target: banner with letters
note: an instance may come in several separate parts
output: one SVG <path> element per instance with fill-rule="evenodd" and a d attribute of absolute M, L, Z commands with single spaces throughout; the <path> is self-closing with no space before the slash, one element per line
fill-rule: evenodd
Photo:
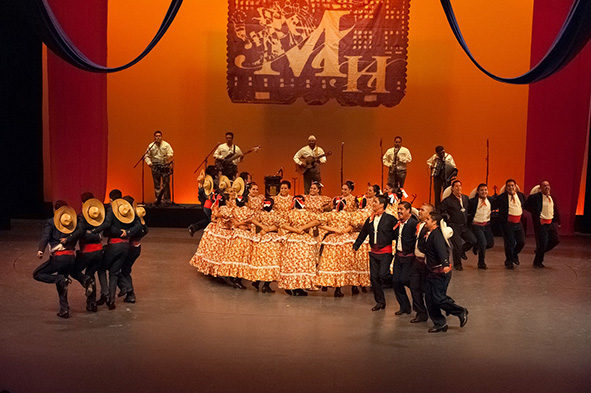
<path fill-rule="evenodd" d="M 228 63 L 227 86 L 230 99 L 236 103 L 257 103 L 290 104 L 301 97 L 310 105 L 324 104 L 333 97 L 343 106 L 376 107 L 382 105 L 389 107 L 397 105 L 405 95 L 406 81 L 409 6 L 410 0 L 229 0 L 227 47 Z"/>

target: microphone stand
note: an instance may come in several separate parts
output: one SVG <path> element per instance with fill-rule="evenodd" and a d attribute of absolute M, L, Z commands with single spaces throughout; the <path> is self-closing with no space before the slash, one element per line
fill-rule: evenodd
<path fill-rule="evenodd" d="M 141 187 L 142 191 L 141 192 L 142 200 L 142 204 L 145 204 L 144 195 L 145 182 L 144 169 L 145 158 L 147 154 L 155 144 L 154 140 L 148 147 L 141 157 L 140 158 L 132 168 L 136 168 L 139 163 L 142 162 L 141 181 Z"/>
<path fill-rule="evenodd" d="M 196 173 L 201 167 L 201 166 L 205 165 L 206 168 L 207 166 L 207 162 L 209 157 L 214 153 L 217 148 L 221 143 L 219 141 L 212 150 L 207 154 L 205 158 L 194 171 L 193 173 Z"/>
<path fill-rule="evenodd" d="M 488 186 L 489 168 L 489 140 L 487 137 L 486 144 L 487 151 L 486 162 L 486 178 L 485 182 Z"/>
<path fill-rule="evenodd" d="M 343 174 L 343 170 L 344 152 L 344 142 L 342 142 L 341 149 L 341 160 L 340 175 L 341 185 L 344 184 Z"/>
<path fill-rule="evenodd" d="M 382 138 L 380 138 L 380 157 L 381 175 L 381 188 L 382 190 L 384 186 L 383 183 L 383 177 L 384 167 L 382 159 L 383 157 L 383 149 Z"/>

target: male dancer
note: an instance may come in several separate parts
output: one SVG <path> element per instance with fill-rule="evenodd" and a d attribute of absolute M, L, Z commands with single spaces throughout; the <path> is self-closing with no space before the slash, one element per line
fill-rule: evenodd
<path fill-rule="evenodd" d="M 428 230 L 426 226 L 426 220 L 429 215 L 435 208 L 432 204 L 424 203 L 419 210 L 419 217 L 420 221 L 417 225 L 416 229 L 417 239 L 414 252 L 415 256 L 410 273 L 410 288 L 413 304 L 413 309 L 417 315 L 409 322 L 416 323 L 426 322 L 428 318 L 427 310 L 424 299 L 425 291 L 425 284 L 426 276 L 428 271 L 425 262 L 425 254 L 419 248 L 419 241 L 427 235 Z"/>
<path fill-rule="evenodd" d="M 387 150 L 383 157 L 383 165 L 389 167 L 388 182 L 394 186 L 394 190 L 391 192 L 397 192 L 399 189 L 404 187 L 404 185 L 407 173 L 407 164 L 411 162 L 412 158 L 410 150 L 402 146 L 402 138 L 396 135 L 394 147 Z"/>
<path fill-rule="evenodd" d="M 469 203 L 469 199 L 467 195 L 462 194 L 462 183 L 458 180 L 452 181 L 452 193 L 440 203 L 440 211 L 441 215 L 446 217 L 446 221 L 453 230 L 453 235 L 451 239 L 454 268 L 457 270 L 463 270 L 462 261 L 462 254 L 473 247 L 477 244 L 477 240 L 473 233 L 469 230 L 467 223 L 467 210 Z M 462 240 L 464 241 L 463 247 Z"/>
<path fill-rule="evenodd" d="M 494 245 L 494 239 L 492 231 L 490 227 L 490 220 L 491 212 L 494 207 L 494 199 L 488 196 L 488 189 L 486 183 L 482 183 L 478 185 L 476 196 L 470 199 L 468 207 L 468 220 L 471 224 L 471 229 L 477 240 L 477 245 L 473 248 L 474 254 L 478 253 L 478 269 L 487 269 L 485 258 L 486 249 L 491 249 Z"/>
<path fill-rule="evenodd" d="M 398 204 L 398 222 L 394 230 L 394 237 L 396 240 L 396 251 L 394 259 L 393 280 L 393 288 L 400 308 L 394 315 L 411 314 L 411 305 L 407 295 L 405 287 L 410 287 L 410 272 L 415 258 L 414 251 L 416 243 L 416 236 L 417 220 L 411 214 L 412 205 L 405 201 Z"/>
<path fill-rule="evenodd" d="M 148 229 L 143 218 L 145 215 L 145 209 L 142 207 L 137 207 L 134 222 L 128 234 L 129 240 L 129 250 L 121 268 L 121 273 L 117 283 L 120 291 L 118 296 L 125 296 L 123 301 L 129 303 L 136 303 L 136 298 L 131 273 L 133 265 L 141 253 L 141 239 L 148 233 Z M 133 206 L 134 204 L 134 199 L 130 196 L 125 196 L 124 199 Z"/>
<path fill-rule="evenodd" d="M 505 253 L 505 267 L 508 269 L 514 269 L 514 265 L 519 265 L 519 255 L 525 244 L 525 234 L 521 219 L 525 205 L 525 196 L 517 190 L 516 182 L 512 179 L 507 179 L 505 186 L 505 191 L 496 198 L 496 202 L 499 209 L 499 217 L 501 224 Z"/>
<path fill-rule="evenodd" d="M 542 181 L 539 186 L 540 192 L 533 193 L 528 197 L 525 208 L 531 213 L 533 223 L 536 245 L 535 256 L 533 266 L 537 268 L 544 268 L 544 255 L 559 244 L 559 240 L 556 225 L 560 226 L 560 217 L 558 207 L 554 198 L 550 195 L 551 189 L 550 185 L 548 181 Z"/>
<path fill-rule="evenodd" d="M 460 321 L 460 327 L 464 327 L 468 319 L 468 310 L 456 304 L 454 300 L 446 294 L 451 278 L 451 272 L 452 268 L 449 261 L 449 251 L 443 234 L 439 225 L 441 218 L 439 213 L 431 211 L 426 221 L 426 226 L 429 231 L 426 240 L 423 240 L 421 246 L 425 255 L 426 265 L 429 271 L 426 278 L 425 293 L 425 298 L 429 316 L 433 322 L 434 326 L 427 331 L 431 333 L 446 332 L 447 328 L 446 318 L 441 312 L 442 309 L 448 314 L 456 315 Z"/>
<path fill-rule="evenodd" d="M 384 212 L 389 202 L 384 195 L 378 195 L 372 202 L 373 213 L 365 222 L 353 246 L 354 250 L 358 250 L 365 239 L 369 236 L 370 250 L 369 254 L 370 264 L 370 279 L 376 304 L 371 310 L 374 311 L 385 309 L 386 303 L 382 284 L 388 278 L 389 270 L 392 259 L 392 241 L 394 238 L 394 228 L 398 219 Z"/>
<path fill-rule="evenodd" d="M 43 257 L 45 249 L 48 244 L 51 253 L 50 258 L 36 269 L 33 274 L 34 279 L 41 282 L 56 284 L 59 300 L 59 311 L 56 316 L 63 318 L 69 318 L 69 306 L 67 296 L 67 290 L 68 286 L 71 281 L 68 276 L 75 263 L 75 252 L 74 250 L 77 239 L 74 233 L 76 226 L 76 215 L 73 209 L 69 207 L 65 201 L 57 200 L 54 206 L 54 217 L 47 220 L 44 224 L 42 237 L 38 247 L 37 255 L 38 259 Z"/>
<path fill-rule="evenodd" d="M 85 288 L 85 292 L 87 299 L 86 310 L 92 312 L 97 312 L 96 295 L 95 273 L 101 264 L 103 254 L 102 237 L 100 233 L 93 233 L 92 230 L 101 225 L 105 218 L 105 210 L 102 202 L 94 198 L 93 194 L 89 192 L 84 192 L 81 197 L 83 203 L 82 212 L 78 217 L 78 226 L 77 230 L 79 238 L 79 249 L 76 255 L 76 264 L 70 275 L 75 279 Z"/>

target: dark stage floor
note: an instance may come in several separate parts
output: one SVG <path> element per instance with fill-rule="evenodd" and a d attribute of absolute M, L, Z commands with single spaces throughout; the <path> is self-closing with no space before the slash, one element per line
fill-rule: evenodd
<path fill-rule="evenodd" d="M 34 257 L 41 229 L 40 222 L 14 221 L 14 231 L 0 231 L 2 321 L 0 325 L 0 387 L 13 393 L 28 392 L 405 392 L 591 392 L 591 236 L 567 238 L 547 259 L 547 269 L 532 269 L 533 238 L 528 238 L 521 265 L 513 271 L 504 270 L 501 238 L 489 255 L 487 272 L 475 269 L 475 259 L 471 254 L 463 272 L 454 272 L 449 294 L 471 311 L 468 324 L 460 330 L 457 318 L 450 318 L 448 333 L 427 334 L 428 324 L 409 324 L 411 316 L 395 316 L 396 307 L 393 292 L 388 292 L 386 312 L 372 312 L 373 301 L 371 293 L 351 297 L 347 287 L 344 298 L 333 298 L 331 289 L 328 293 L 316 292 L 306 298 L 233 289 L 200 275 L 188 262 L 197 246 L 185 229 L 153 228 L 143 244 L 143 253 L 133 272 L 138 302 L 131 305 L 118 301 L 116 310 L 110 311 L 104 306 L 95 314 L 85 312 L 81 287 L 75 282 L 69 291 L 73 317 L 67 320 L 56 318 L 57 302 L 55 287 L 32 280 L 32 272 L 41 262 Z"/>

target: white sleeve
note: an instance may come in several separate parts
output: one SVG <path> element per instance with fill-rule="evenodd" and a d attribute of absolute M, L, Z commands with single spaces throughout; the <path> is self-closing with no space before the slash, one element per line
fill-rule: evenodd
<path fill-rule="evenodd" d="M 147 165 L 151 165 L 152 163 L 150 156 L 151 154 L 151 149 L 152 145 L 151 143 L 148 147 L 147 151 L 146 151 L 144 159 Z"/>
<path fill-rule="evenodd" d="M 412 157 L 410 152 L 407 148 L 401 147 L 401 148 L 398 155 L 399 155 L 400 162 L 405 163 L 409 163 L 412 161 Z"/>
<path fill-rule="evenodd" d="M 299 165 L 303 165 L 304 164 L 301 160 L 300 158 L 302 157 L 305 148 L 301 148 L 303 149 L 298 150 L 294 156 L 293 159 L 295 163 Z"/>
<path fill-rule="evenodd" d="M 446 158 L 446 162 L 447 162 L 455 168 L 457 168 L 455 162 L 453 158 L 450 154 L 447 154 Z"/>
<path fill-rule="evenodd" d="M 319 159 L 319 162 L 322 163 L 326 163 L 327 159 L 327 158 L 323 149 L 319 147 L 318 150 L 318 155 L 324 155 L 324 156 Z"/>
<path fill-rule="evenodd" d="M 168 160 L 168 161 L 172 160 L 173 154 L 173 150 L 170 144 L 167 143 L 167 152 L 166 157 Z"/>
<path fill-rule="evenodd" d="M 437 156 L 435 153 L 434 155 L 430 157 L 427 161 L 428 166 L 433 166 L 433 163 Z"/>
<path fill-rule="evenodd" d="M 382 159 L 383 163 L 383 165 L 390 167 L 393 163 L 392 152 L 393 149 L 391 148 L 387 150 Z"/>
<path fill-rule="evenodd" d="M 235 153 L 238 157 L 235 159 L 233 161 L 234 164 L 237 164 L 242 161 L 244 157 L 243 157 L 241 149 L 236 145 L 236 148 Z"/>
<path fill-rule="evenodd" d="M 214 159 L 222 159 L 224 158 L 221 151 L 222 149 L 222 145 L 219 145 L 215 151 L 213 155 Z"/>

